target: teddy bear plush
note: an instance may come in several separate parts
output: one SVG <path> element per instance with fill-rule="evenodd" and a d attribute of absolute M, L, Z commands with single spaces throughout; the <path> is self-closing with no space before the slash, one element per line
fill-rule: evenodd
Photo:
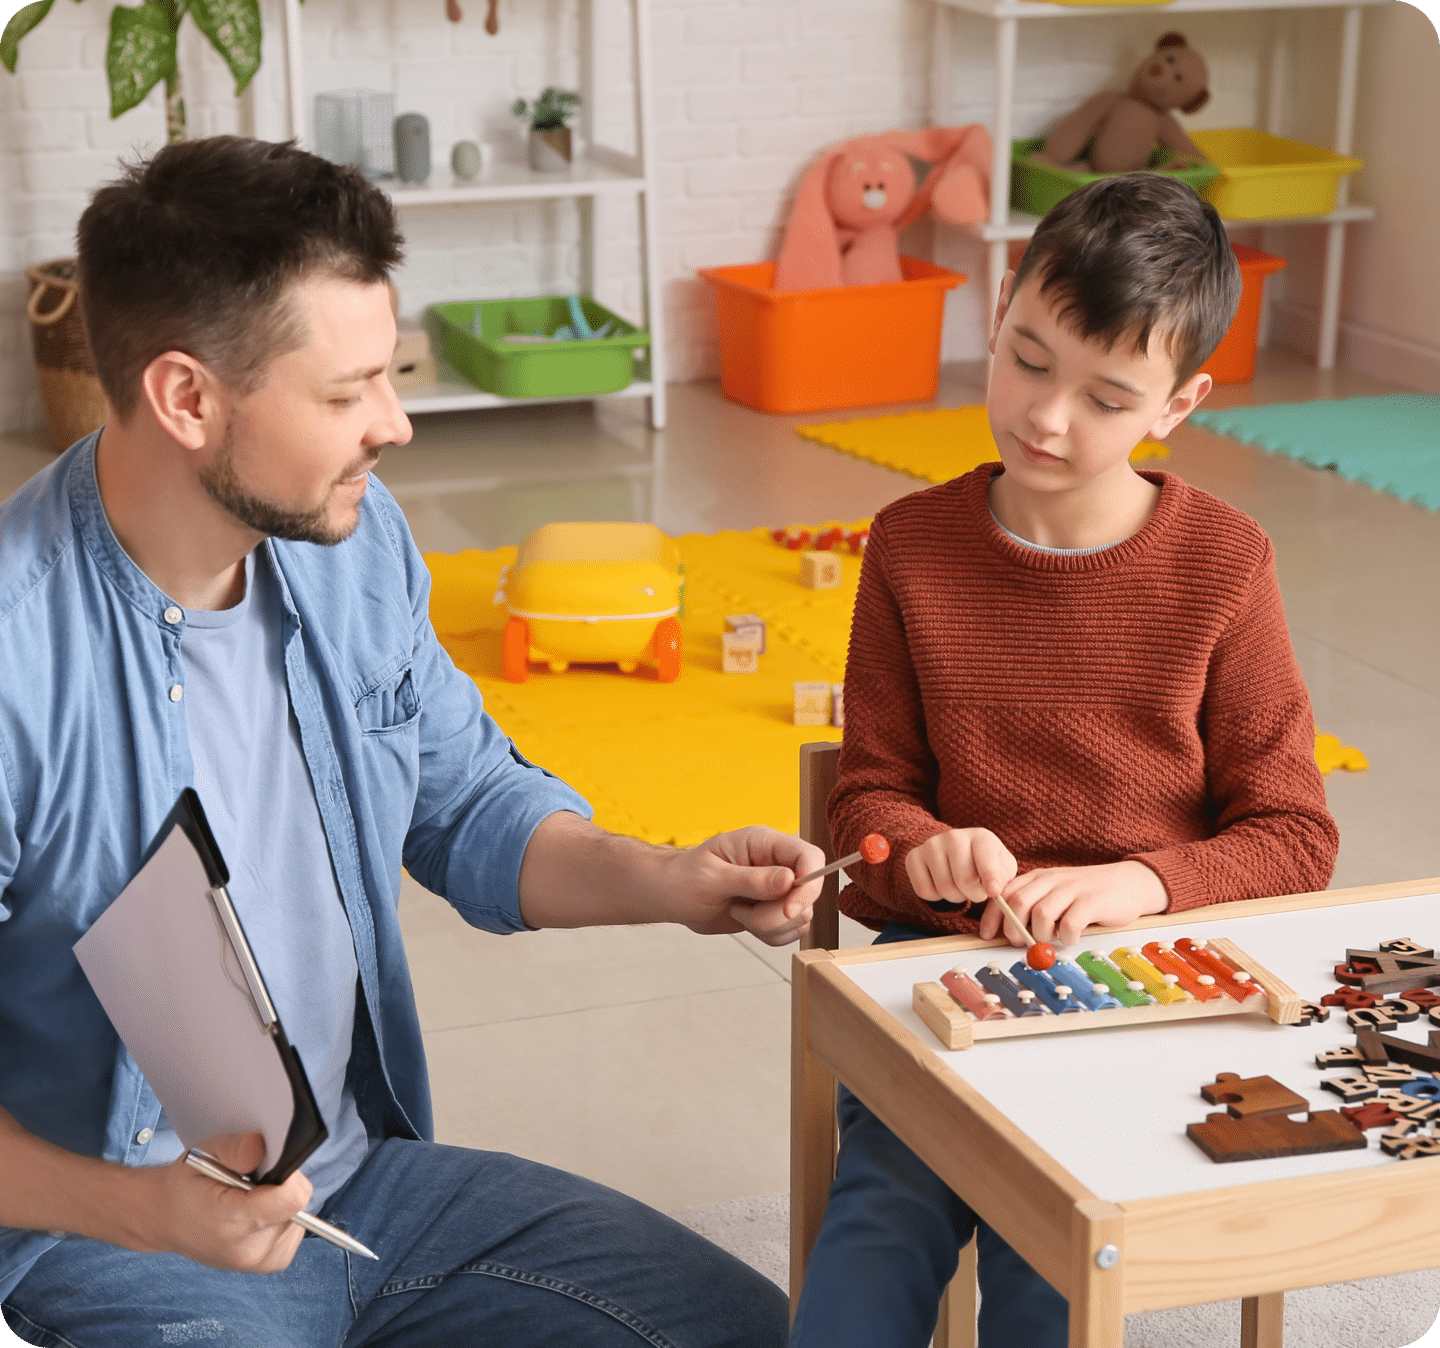
<path fill-rule="evenodd" d="M 1040 162 L 1097 173 L 1122 173 L 1145 169 L 1158 144 L 1176 156 L 1164 164 L 1167 169 L 1194 167 L 1208 162 L 1173 115 L 1173 108 L 1192 114 L 1208 103 L 1208 71 L 1203 57 L 1179 33 L 1171 32 L 1159 37 L 1154 52 L 1137 68 L 1125 92 L 1106 92 L 1093 96 L 1051 130 L 1042 150 L 1031 156 Z"/>
<path fill-rule="evenodd" d="M 892 132 L 848 141 L 830 149 L 805 173 L 789 218 L 777 262 L 773 289 L 783 291 L 902 281 L 897 233 L 932 208 L 942 219 L 958 224 L 985 219 L 989 215 L 988 186 L 992 152 L 989 132 L 980 124 L 961 127 Z M 934 165 L 917 191 L 911 157 Z"/>

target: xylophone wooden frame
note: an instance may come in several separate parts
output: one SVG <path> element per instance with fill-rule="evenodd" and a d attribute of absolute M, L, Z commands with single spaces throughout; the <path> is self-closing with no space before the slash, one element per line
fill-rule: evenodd
<path fill-rule="evenodd" d="M 1440 1158 L 1294 1179 L 1264 1181 L 1210 1191 L 1116 1203 L 1093 1194 L 840 971 L 847 964 L 1007 946 L 968 937 L 941 938 L 840 951 L 802 950 L 794 956 L 792 990 L 792 1306 L 798 1298 L 806 1259 L 818 1234 L 835 1168 L 835 1082 L 846 1084 L 986 1221 L 1070 1301 L 1070 1348 L 1123 1348 L 1125 1313 L 1242 1297 L 1242 1348 L 1283 1348 L 1283 1293 L 1289 1289 L 1440 1266 L 1440 1229 L 1432 1217 L 1440 1198 Z M 1086 934 L 1089 944 L 1137 928 L 1194 927 L 1207 921 L 1440 893 L 1438 878 L 1226 904 Z M 1103 1269 L 1095 1259 L 1104 1246 L 1115 1246 L 1119 1260 Z"/>

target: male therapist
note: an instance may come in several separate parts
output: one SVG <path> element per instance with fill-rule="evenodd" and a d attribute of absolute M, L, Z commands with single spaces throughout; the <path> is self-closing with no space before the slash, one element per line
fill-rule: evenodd
<path fill-rule="evenodd" d="M 821 863 L 819 850 L 767 828 L 742 829 L 688 850 L 656 849 L 597 829 L 578 794 L 516 752 L 438 644 L 427 617 L 429 578 L 398 507 L 367 470 L 411 431 L 385 375 L 396 337 L 385 283 L 403 244 L 387 197 L 355 173 L 288 146 L 224 136 L 167 147 L 97 192 L 79 224 L 81 290 L 91 346 L 113 415 L 0 508 L 0 1294 L 7 1322 L 25 1343 L 95 1348 L 197 1343 L 253 1348 L 584 1345 L 698 1348 L 783 1344 L 787 1306 L 774 1285 L 665 1217 L 591 1182 L 518 1158 L 435 1145 L 422 1041 L 396 914 L 402 867 L 486 931 L 669 921 L 709 934 L 748 930 L 778 946 L 805 930 L 819 883 L 792 892 L 793 877 Z M 232 873 L 231 893 L 330 1130 L 324 1145 L 285 1184 L 239 1193 L 187 1168 L 179 1140 L 89 988 L 70 948 L 123 889 L 183 786 L 195 785 Z M 320 1213 L 377 1252 L 378 1262 L 355 1258 L 289 1221 L 301 1207 Z M 256 1134 L 209 1143 L 235 1169 L 258 1165 L 262 1144 Z"/>

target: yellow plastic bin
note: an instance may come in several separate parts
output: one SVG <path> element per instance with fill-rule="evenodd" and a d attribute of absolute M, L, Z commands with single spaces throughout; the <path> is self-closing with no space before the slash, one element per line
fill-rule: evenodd
<path fill-rule="evenodd" d="M 793 413 L 922 400 L 934 397 L 937 388 L 945 292 L 966 280 L 963 275 L 916 259 L 901 257 L 901 282 L 778 292 L 772 289 L 775 263 L 702 269 L 700 273 L 716 289 L 723 394 L 735 402 L 766 412 Z"/>
<path fill-rule="evenodd" d="M 1361 160 L 1254 129 L 1200 130 L 1191 133 L 1194 143 L 1222 172 L 1201 190 L 1224 219 L 1250 219 L 1292 216 L 1323 216 L 1335 209 L 1341 178 L 1364 167 Z"/>

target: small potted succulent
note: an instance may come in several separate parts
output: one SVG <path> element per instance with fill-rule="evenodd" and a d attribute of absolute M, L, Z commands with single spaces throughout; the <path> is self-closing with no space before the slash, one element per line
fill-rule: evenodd
<path fill-rule="evenodd" d="M 572 158 L 571 131 L 567 123 L 582 102 L 579 93 L 548 86 L 533 102 L 518 98 L 511 108 L 515 116 L 529 119 L 528 155 L 530 167 L 537 172 L 556 172 L 569 170 Z"/>

